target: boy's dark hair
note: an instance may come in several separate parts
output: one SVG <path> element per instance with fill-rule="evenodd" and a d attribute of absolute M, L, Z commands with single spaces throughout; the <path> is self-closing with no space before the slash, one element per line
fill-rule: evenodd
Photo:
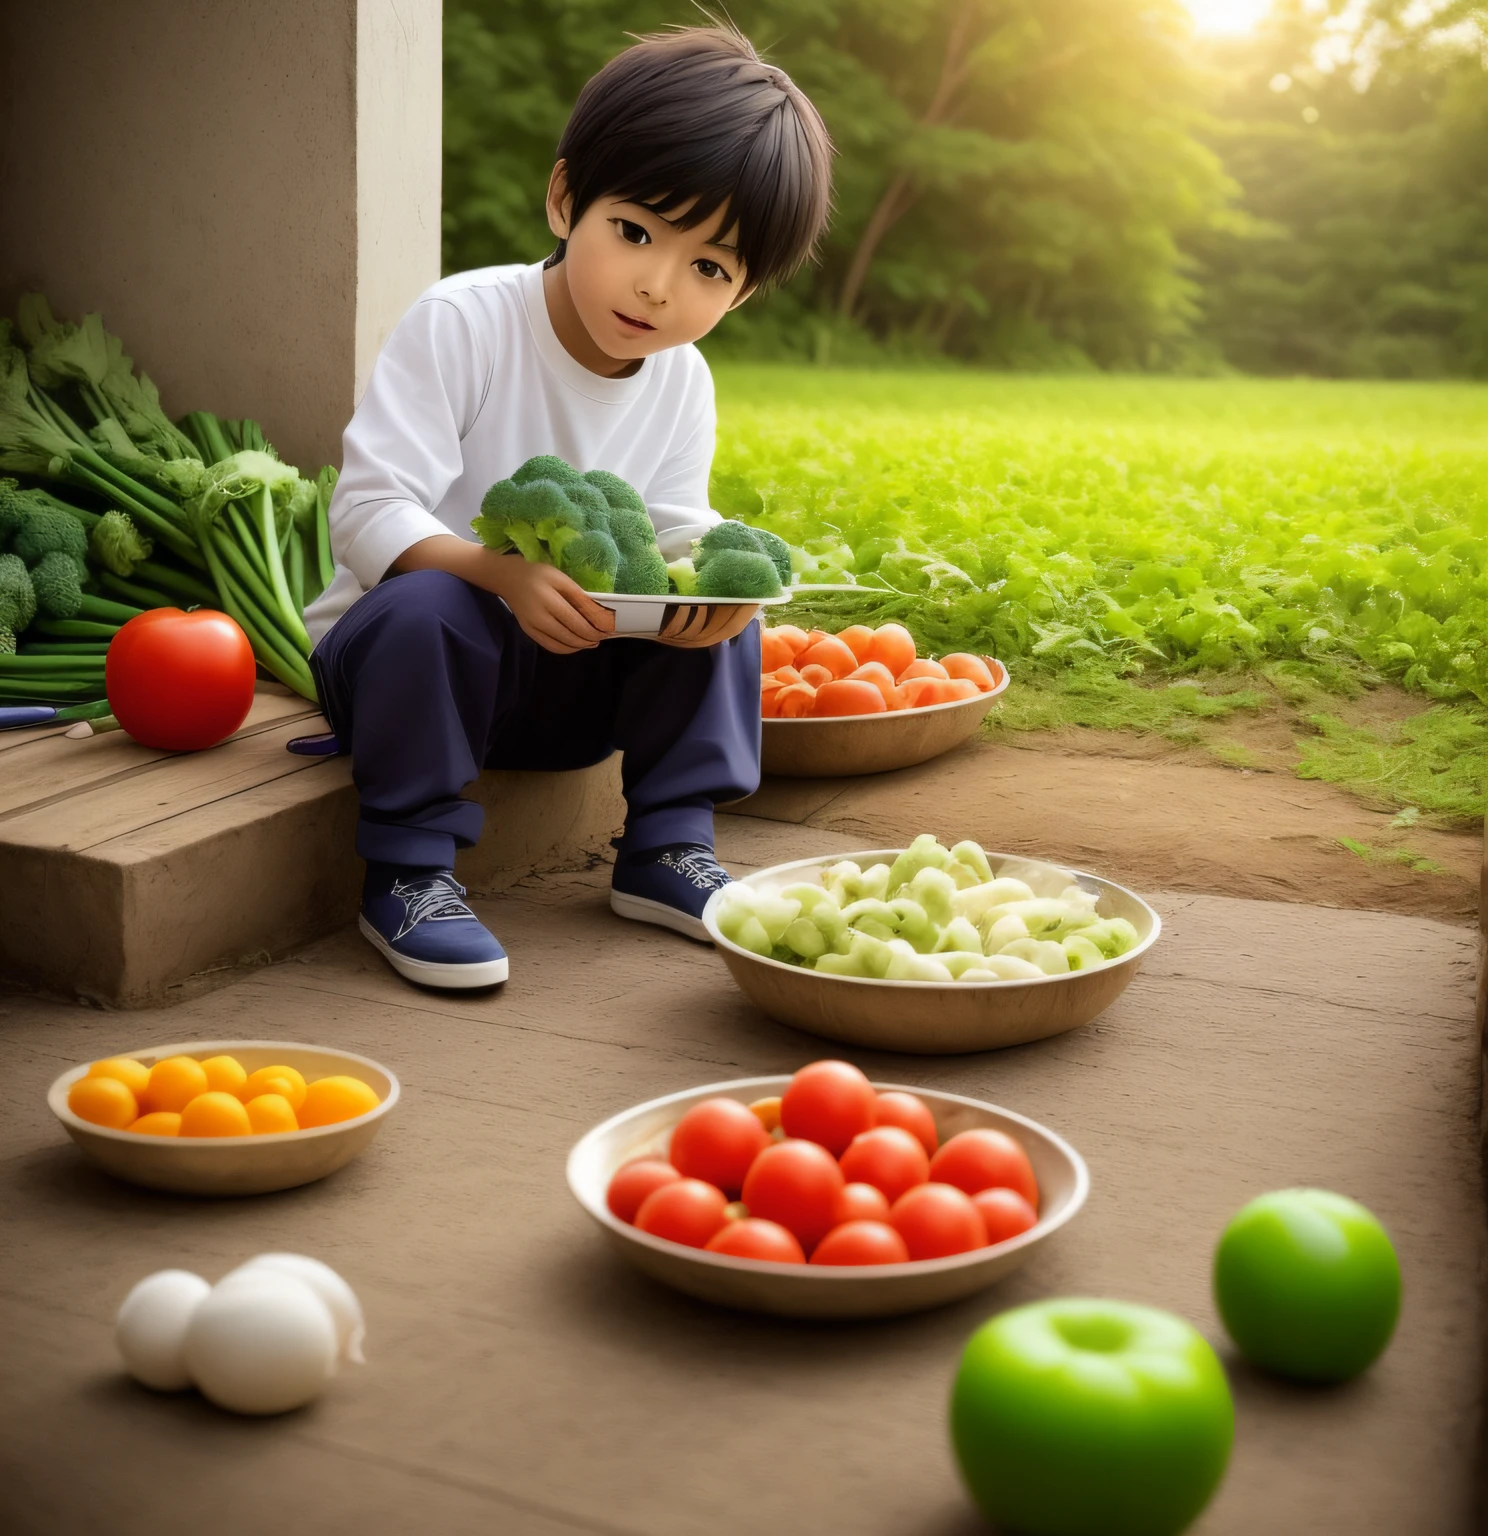
<path fill-rule="evenodd" d="M 724 209 L 730 224 L 737 222 L 739 254 L 751 290 L 784 283 L 814 251 L 830 213 L 831 140 L 811 102 L 781 70 L 761 61 L 746 38 L 730 25 L 674 30 L 645 37 L 610 61 L 584 86 L 558 145 L 572 199 L 571 227 L 599 197 L 641 201 L 663 216 L 695 196 L 687 216 L 672 222 L 690 230 Z M 561 241 L 546 265 L 562 261 L 565 243 Z"/>

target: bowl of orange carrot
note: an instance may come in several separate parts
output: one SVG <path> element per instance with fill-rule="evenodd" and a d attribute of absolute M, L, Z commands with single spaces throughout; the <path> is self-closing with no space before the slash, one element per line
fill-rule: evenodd
<path fill-rule="evenodd" d="M 911 633 L 901 625 L 890 623 L 874 628 L 856 624 L 836 634 L 781 624 L 762 632 L 762 768 L 765 773 L 788 777 L 830 777 L 875 773 L 910 766 L 936 757 L 972 736 L 1008 685 L 1007 669 L 997 659 L 959 652 L 936 659 L 919 656 Z"/>

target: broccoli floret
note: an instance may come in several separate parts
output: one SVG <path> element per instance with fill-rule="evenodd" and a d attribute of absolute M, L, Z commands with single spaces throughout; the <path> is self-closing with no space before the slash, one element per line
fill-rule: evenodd
<path fill-rule="evenodd" d="M 790 546 L 776 534 L 760 528 L 750 528 L 762 551 L 770 558 L 775 567 L 782 586 L 789 585 L 792 578 L 792 567 Z"/>
<path fill-rule="evenodd" d="M 585 472 L 581 479 L 598 489 L 613 510 L 627 509 L 646 514 L 645 503 L 639 494 L 627 481 L 609 471 L 598 469 Z"/>
<path fill-rule="evenodd" d="M 0 624 L 0 656 L 12 656 L 17 654 L 18 647 L 17 638 L 14 632 Z"/>
<path fill-rule="evenodd" d="M 23 508 L 22 518 L 11 539 L 11 548 L 28 566 L 32 566 L 51 553 L 61 554 L 73 563 L 80 581 L 86 573 L 85 561 L 88 547 L 88 535 L 81 522 L 64 512 L 49 507 L 28 505 Z"/>
<path fill-rule="evenodd" d="M 111 509 L 102 516 L 89 537 L 89 549 L 96 563 L 122 578 L 131 576 L 140 562 L 149 558 L 153 548 L 151 541 L 141 536 L 128 516 L 117 509 Z"/>
<path fill-rule="evenodd" d="M 688 557 L 667 564 L 666 570 L 671 586 L 679 596 L 693 596 L 697 594 L 697 574 L 693 561 Z"/>
<path fill-rule="evenodd" d="M 29 571 L 39 611 L 51 618 L 63 619 L 75 617 L 82 606 L 83 595 L 81 590 L 79 565 L 67 554 L 58 549 L 45 554 Z"/>
<path fill-rule="evenodd" d="M 697 569 L 697 595 L 750 601 L 779 596 L 782 590 L 780 579 L 772 561 L 762 552 L 733 548 L 715 550 Z"/>
<path fill-rule="evenodd" d="M 601 492 L 581 479 L 561 483 L 561 488 L 570 502 L 583 510 L 589 527 L 608 529 L 611 515 L 610 506 Z"/>
<path fill-rule="evenodd" d="M 586 591 L 608 593 L 616 591 L 616 577 L 620 562 L 620 553 L 614 541 L 607 532 L 596 528 L 581 532 L 563 547 L 560 568 Z"/>
<path fill-rule="evenodd" d="M 558 564 L 565 545 L 588 528 L 590 514 L 570 499 L 565 486 L 548 479 L 535 479 L 522 484 L 509 480 L 494 484 L 483 497 L 481 514 L 471 524 L 483 543 L 499 551 L 515 549 L 532 562 Z"/>
<path fill-rule="evenodd" d="M 0 554 L 0 634 L 8 633 L 13 637 L 25 630 L 35 616 L 36 598 L 31 578 L 23 561 L 14 554 Z"/>
<path fill-rule="evenodd" d="M 548 480 L 563 484 L 578 480 L 581 476 L 565 461 L 556 455 L 538 455 L 524 462 L 510 477 L 513 483 L 523 485 L 539 480 Z"/>
<path fill-rule="evenodd" d="M 694 545 L 694 561 L 700 573 L 714 555 L 727 551 L 763 553 L 763 548 L 753 529 L 742 523 L 732 520 L 725 520 L 709 529 Z"/>
<path fill-rule="evenodd" d="M 632 553 L 645 549 L 655 549 L 657 544 L 655 529 L 645 508 L 609 507 L 606 516 L 606 526 L 623 552 Z"/>
<path fill-rule="evenodd" d="M 623 593 L 661 596 L 669 593 L 668 568 L 655 543 L 646 548 L 632 551 L 621 550 L 621 564 L 617 574 L 615 591 Z"/>

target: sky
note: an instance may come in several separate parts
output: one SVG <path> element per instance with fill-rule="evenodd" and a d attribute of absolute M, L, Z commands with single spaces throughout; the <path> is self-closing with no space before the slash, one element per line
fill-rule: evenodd
<path fill-rule="evenodd" d="M 1271 0 L 1184 0 L 1194 18 L 1197 32 L 1207 35 L 1235 35 L 1250 31 L 1269 8 Z"/>

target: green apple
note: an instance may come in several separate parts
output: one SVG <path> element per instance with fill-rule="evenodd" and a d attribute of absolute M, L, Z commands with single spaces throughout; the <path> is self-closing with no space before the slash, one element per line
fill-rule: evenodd
<path fill-rule="evenodd" d="M 950 1403 L 950 1429 L 960 1469 L 978 1506 L 993 1523 L 1034 1536 L 1172 1536 L 1193 1522 L 1220 1483 L 1233 1441 L 1234 1411 L 1224 1371 L 1210 1346 L 1189 1323 L 1164 1311 L 1110 1300 L 1054 1299 L 1023 1306 L 996 1316 L 974 1333 L 963 1352 Z"/>
<path fill-rule="evenodd" d="M 1288 1189 L 1263 1195 L 1243 1207 L 1226 1227 L 1215 1253 L 1213 1275 L 1215 1297 L 1223 1322 L 1238 1348 L 1254 1364 L 1303 1381 L 1340 1382 L 1361 1373 L 1380 1355 L 1392 1335 L 1400 1307 L 1401 1279 L 1396 1253 L 1383 1227 L 1365 1207 L 1345 1197 L 1318 1189 Z"/>

